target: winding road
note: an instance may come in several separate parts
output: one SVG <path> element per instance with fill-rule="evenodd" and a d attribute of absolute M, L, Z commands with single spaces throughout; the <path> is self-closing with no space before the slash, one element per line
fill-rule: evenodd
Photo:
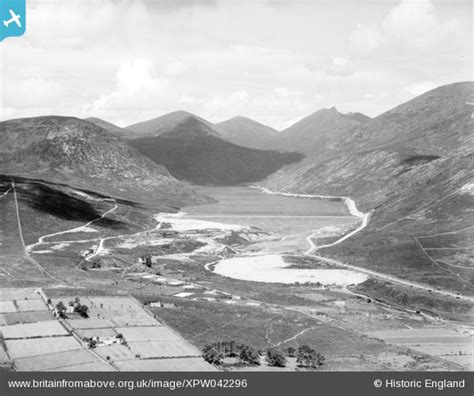
<path fill-rule="evenodd" d="M 421 284 L 416 282 L 410 281 L 361 267 L 341 262 L 341 261 L 322 256 L 315 253 L 318 250 L 327 247 L 336 245 L 344 241 L 364 229 L 367 225 L 369 221 L 371 213 L 363 213 L 358 210 L 354 201 L 347 197 L 342 197 L 302 194 L 298 194 L 275 192 L 259 186 L 255 186 L 252 188 L 258 188 L 264 193 L 278 195 L 307 198 L 339 198 L 344 200 L 351 214 L 362 219 L 362 222 L 360 226 L 331 244 L 317 246 L 314 242 L 312 238 L 314 234 L 309 235 L 306 239 L 310 247 L 303 254 L 307 256 L 312 257 L 329 264 L 360 272 L 384 280 L 421 290 L 474 303 L 474 297 L 463 295 L 446 290 L 433 288 L 433 286 Z"/>

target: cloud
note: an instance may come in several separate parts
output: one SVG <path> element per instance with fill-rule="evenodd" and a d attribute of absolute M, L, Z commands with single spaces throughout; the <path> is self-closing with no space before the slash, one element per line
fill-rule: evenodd
<path fill-rule="evenodd" d="M 380 24 L 368 26 L 359 23 L 349 36 L 349 42 L 353 51 L 365 54 L 381 48 L 393 51 L 406 50 L 423 51 L 437 46 L 451 45 L 451 40 L 460 32 L 455 20 L 446 18 L 440 19 L 431 0 L 401 0 L 398 4 L 391 8 Z"/>
<path fill-rule="evenodd" d="M 282 97 L 296 96 L 300 96 L 303 95 L 303 92 L 301 91 L 285 88 L 280 88 L 275 88 L 273 91 L 275 95 Z"/>
<path fill-rule="evenodd" d="M 174 12 L 182 10 L 187 8 L 206 7 L 213 8 L 217 6 L 218 2 L 217 0 L 142 0 L 148 9 L 155 11 L 164 12 Z"/>
<path fill-rule="evenodd" d="M 407 45 L 421 47 L 433 39 L 440 27 L 440 23 L 434 14 L 434 7 L 430 0 L 402 0 L 398 5 L 392 8 L 382 23 L 382 28 L 385 34 L 398 41 L 403 42 Z"/>
<path fill-rule="evenodd" d="M 348 61 L 346 58 L 340 57 L 332 57 L 332 61 L 334 65 L 339 66 L 343 66 L 347 65 Z"/>
<path fill-rule="evenodd" d="M 151 60 L 147 59 L 137 59 L 135 60 L 122 62 L 119 67 L 116 73 L 116 85 L 115 90 L 96 99 L 92 104 L 85 107 L 84 113 L 103 114 L 125 110 L 130 111 L 138 109 L 142 110 L 147 108 L 156 106 L 159 101 L 163 99 L 165 94 L 167 93 L 166 88 L 168 84 L 167 80 L 153 75 L 153 65 Z"/>
<path fill-rule="evenodd" d="M 38 78 L 29 78 L 15 81 L 2 80 L 2 92 L 3 104 L 4 106 L 18 109 L 31 108 L 46 108 L 56 104 L 62 100 L 64 93 L 63 89 L 59 83 L 55 81 Z"/>
<path fill-rule="evenodd" d="M 175 60 L 167 63 L 164 65 L 163 70 L 164 74 L 174 76 L 180 75 L 184 73 L 190 69 L 190 67 L 185 63 L 179 60 Z"/>
<path fill-rule="evenodd" d="M 3 42 L 1 53 L 1 91 L 3 118 L 49 114 L 75 115 L 81 117 L 96 116 L 123 125 L 155 117 L 170 111 L 184 109 L 215 121 L 241 114 L 279 128 L 320 108 L 345 105 L 350 111 L 362 111 L 372 115 L 400 103 L 420 91 L 410 86 L 429 81 L 436 85 L 457 81 L 472 79 L 472 37 L 471 4 L 466 0 L 452 2 L 437 0 L 369 2 L 364 8 L 354 2 L 270 0 L 251 1 L 155 0 L 49 0 L 29 3 L 28 30 L 25 36 Z M 368 93 L 377 94 L 376 99 L 363 96 Z"/>
<path fill-rule="evenodd" d="M 433 82 L 429 81 L 426 81 L 422 82 L 411 84 L 405 87 L 403 89 L 414 96 L 417 96 L 435 88 L 436 88 L 436 86 Z"/>
<path fill-rule="evenodd" d="M 380 47 L 382 39 L 382 34 L 377 28 L 365 26 L 359 23 L 349 37 L 349 41 L 351 49 L 362 54 L 369 53 L 376 49 Z"/>

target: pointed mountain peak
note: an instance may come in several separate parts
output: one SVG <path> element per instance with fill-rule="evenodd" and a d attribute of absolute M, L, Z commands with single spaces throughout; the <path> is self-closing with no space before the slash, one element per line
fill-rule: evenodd
<path fill-rule="evenodd" d="M 125 128 L 126 129 L 135 133 L 136 137 L 145 136 L 158 136 L 164 133 L 171 132 L 177 126 L 188 120 L 194 120 L 198 121 L 212 130 L 213 124 L 206 120 L 192 113 L 181 110 L 179 111 L 174 111 L 153 119 L 131 125 Z"/>

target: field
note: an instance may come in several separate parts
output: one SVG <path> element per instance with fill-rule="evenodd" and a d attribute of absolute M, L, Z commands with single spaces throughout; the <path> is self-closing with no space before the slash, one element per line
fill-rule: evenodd
<path fill-rule="evenodd" d="M 5 326 L 0 326 L 0 332 L 5 340 L 14 339 L 20 339 L 44 337 L 69 335 L 68 334 L 64 327 L 56 320 L 51 320 L 49 321 L 43 321 L 35 323 L 20 324 Z"/>
<path fill-rule="evenodd" d="M 37 290 L 33 289 L 0 289 L 0 301 L 13 300 L 42 300 L 41 296 Z"/>
<path fill-rule="evenodd" d="M 37 338 L 33 339 L 24 339 L 6 340 L 5 342 L 8 352 L 13 359 L 24 358 L 56 352 L 68 351 L 83 348 L 72 336 L 62 336 L 60 337 Z"/>
<path fill-rule="evenodd" d="M 200 356 L 200 352 L 194 347 L 192 347 L 186 343 L 183 343 L 180 337 L 175 336 L 174 338 L 158 341 L 133 341 L 129 342 L 130 349 L 135 355 L 139 355 L 141 359 L 156 358 L 185 357 L 193 356 L 198 357 Z"/>
<path fill-rule="evenodd" d="M 40 312 L 50 315 L 49 320 L 0 326 L 0 332 L 6 351 L 1 348 L 0 363 L 8 364 L 12 358 L 15 370 L 22 371 L 108 371 L 121 370 L 116 362 L 125 362 L 123 367 L 132 370 L 143 365 L 142 359 L 147 359 L 145 366 L 164 367 L 172 371 L 174 366 L 190 370 L 214 369 L 203 361 L 198 350 L 174 332 L 159 322 L 135 299 L 127 296 L 80 296 L 80 302 L 94 308 L 90 309 L 91 318 L 56 320 L 49 314 L 47 305 L 40 299 L 27 300 L 28 296 L 42 296 L 35 290 L 4 290 L 2 296 L 4 305 L 12 311 L 17 300 L 5 300 L 9 298 L 23 298 L 25 302 L 32 301 L 43 304 L 44 311 L 33 311 L 34 315 Z M 69 301 L 74 301 L 76 296 L 53 297 L 52 304 L 62 301 L 67 305 Z M 98 340 L 98 345 L 91 350 L 86 340 L 82 342 L 77 341 L 92 338 Z M 4 313 L 3 315 L 22 314 L 28 321 L 34 318 L 28 318 L 29 311 L 19 313 Z M 160 364 L 156 359 L 165 359 Z M 76 339 L 70 332 L 75 333 Z"/>
<path fill-rule="evenodd" d="M 368 335 L 382 339 L 387 342 L 414 350 L 426 354 L 439 357 L 446 360 L 460 365 L 472 370 L 474 369 L 474 360 L 473 335 L 466 330 L 465 332 L 455 331 L 448 328 L 423 328 L 421 329 L 401 329 L 394 331 L 382 331 L 368 332 Z"/>
<path fill-rule="evenodd" d="M 156 320 L 151 314 L 144 310 L 138 301 L 130 297 L 80 296 L 81 304 L 86 304 L 91 307 L 89 319 L 80 319 L 66 320 L 68 324 L 79 338 L 96 337 L 107 340 L 120 334 L 126 342 L 126 345 L 118 343 L 100 344 L 92 351 L 106 361 L 114 362 L 114 366 L 119 368 L 124 361 L 128 361 L 127 367 L 133 367 L 134 363 L 140 366 L 141 359 L 179 358 L 196 357 L 204 363 L 200 357 L 200 351 L 186 341 L 180 336 Z M 53 298 L 54 303 L 61 301 L 73 301 L 76 296 L 64 296 L 60 298 Z M 183 365 L 192 370 L 196 361 L 192 360 Z M 203 367 L 199 363 L 196 368 Z M 207 369 L 213 369 L 209 365 Z"/>
<path fill-rule="evenodd" d="M 36 356 L 31 356 L 15 359 L 15 366 L 18 371 L 42 371 L 55 369 L 62 370 L 68 366 L 86 363 L 92 363 L 100 361 L 95 356 L 85 349 L 76 349 L 53 353 L 47 353 Z"/>
<path fill-rule="evenodd" d="M 139 360 L 136 359 L 132 360 L 117 361 L 116 364 L 120 371 L 167 371 L 171 372 L 182 371 L 217 371 L 214 367 L 206 363 L 201 357 L 197 358 L 173 358 L 161 359 Z"/>
<path fill-rule="evenodd" d="M 99 362 L 94 362 L 81 364 L 64 366 L 60 368 L 56 368 L 45 370 L 46 371 L 69 371 L 74 372 L 78 371 L 89 372 L 95 372 L 95 371 L 99 372 L 116 371 L 113 367 L 106 363 L 101 361 L 97 361 Z"/>
<path fill-rule="evenodd" d="M 101 346 L 95 348 L 94 352 L 98 355 L 105 359 L 110 360 L 114 362 L 121 360 L 125 360 L 134 359 L 135 355 L 131 350 L 131 349 L 125 346 L 117 344 L 113 344 L 115 345 Z"/>

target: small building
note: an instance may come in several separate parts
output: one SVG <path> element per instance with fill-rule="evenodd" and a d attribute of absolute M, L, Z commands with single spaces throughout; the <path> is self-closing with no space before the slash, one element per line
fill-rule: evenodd
<path fill-rule="evenodd" d="M 167 229 L 159 229 L 161 230 L 157 230 L 157 233 L 164 238 L 166 238 L 175 237 L 179 235 L 178 231 Z"/>

